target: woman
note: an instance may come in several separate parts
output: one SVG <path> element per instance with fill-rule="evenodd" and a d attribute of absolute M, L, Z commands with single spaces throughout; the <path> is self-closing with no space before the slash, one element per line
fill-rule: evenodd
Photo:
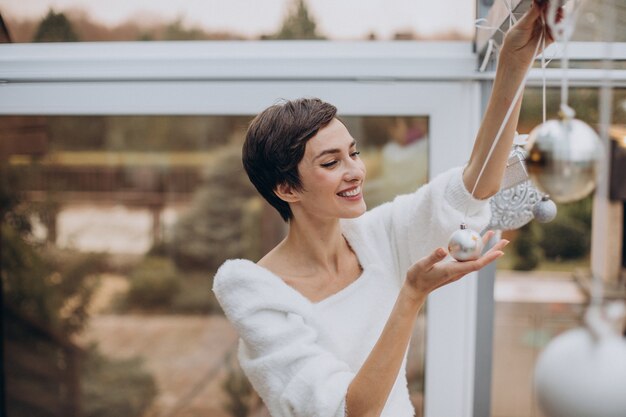
<path fill-rule="evenodd" d="M 529 65 L 542 31 L 541 16 L 546 8 L 537 3 L 507 34 L 502 48 L 492 95 L 467 166 L 445 172 L 417 191 L 367 212 L 362 196 L 365 167 L 358 154 L 355 140 L 335 115 L 335 107 L 316 99 L 303 99 L 272 106 L 257 116 L 251 123 L 243 150 L 243 163 L 253 184 L 289 225 L 287 237 L 256 264 L 246 260 L 228 260 L 216 273 L 213 289 L 226 314 L 240 334 L 238 355 L 242 368 L 274 417 L 379 416 L 407 417 L 415 415 L 408 394 L 405 370 L 407 348 L 417 314 L 430 292 L 494 261 L 508 242 L 502 240 L 478 260 L 462 263 L 448 260 L 443 246 L 464 217 L 471 228 L 481 230 L 489 221 L 487 198 L 498 192 L 522 103 L 518 103 L 472 197 L 467 190 L 473 188 L 500 124 Z"/>

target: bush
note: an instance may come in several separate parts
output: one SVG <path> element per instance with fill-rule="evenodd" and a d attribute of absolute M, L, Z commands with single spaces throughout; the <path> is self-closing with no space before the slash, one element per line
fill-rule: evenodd
<path fill-rule="evenodd" d="M 140 359 L 135 358 L 119 360 L 115 360 L 105 357 L 92 347 L 86 354 L 82 368 L 82 415 L 86 417 L 114 417 L 123 416 L 132 417 L 141 416 L 157 394 L 157 388 L 153 377 L 146 372 Z"/>
<path fill-rule="evenodd" d="M 210 279 L 209 274 L 203 273 L 186 273 L 183 281 L 181 278 L 181 289 L 172 301 L 171 312 L 182 314 L 224 314 L 213 292 L 210 290 L 212 286 L 212 279 Z"/>
<path fill-rule="evenodd" d="M 166 307 L 170 306 L 174 297 L 177 295 L 180 290 L 181 284 L 175 268 L 171 261 L 167 258 L 151 257 L 147 257 L 131 272 L 128 296 L 128 303 L 135 307 L 152 309 L 150 308 Z"/>
<path fill-rule="evenodd" d="M 168 250 L 178 268 L 185 271 L 195 270 L 208 272 L 217 269 L 226 259 L 244 256 L 246 249 L 245 229 L 243 224 L 244 208 L 249 199 L 257 194 L 245 173 L 241 161 L 241 147 L 232 145 L 215 152 L 215 163 L 207 167 L 203 186 L 196 191 L 191 206 L 187 212 L 180 217 L 173 228 Z"/>
<path fill-rule="evenodd" d="M 582 222 L 572 218 L 557 218 L 554 221 L 543 226 L 543 236 L 539 243 L 548 259 L 575 259 L 583 257 L 590 251 L 590 229 Z"/>
<path fill-rule="evenodd" d="M 531 222 L 520 229 L 518 235 L 513 244 L 513 251 L 515 255 L 515 259 L 512 266 L 514 270 L 529 271 L 535 269 L 539 264 L 543 256 L 542 249 L 537 243 L 540 233 L 540 231 L 534 227 Z"/>
<path fill-rule="evenodd" d="M 254 395 L 252 386 L 243 372 L 237 365 L 233 365 L 230 360 L 227 378 L 222 382 L 221 387 L 223 391 L 227 396 L 227 400 L 223 404 L 223 409 L 229 413 L 233 417 L 245 417 L 249 415 L 251 410 L 251 397 Z"/>

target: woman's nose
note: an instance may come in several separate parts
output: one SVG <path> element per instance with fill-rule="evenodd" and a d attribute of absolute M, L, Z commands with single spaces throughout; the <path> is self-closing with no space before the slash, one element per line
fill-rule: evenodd
<path fill-rule="evenodd" d="M 359 160 L 353 160 L 347 167 L 346 171 L 344 175 L 345 180 L 350 182 L 363 180 L 364 176 L 364 168 L 363 163 Z"/>

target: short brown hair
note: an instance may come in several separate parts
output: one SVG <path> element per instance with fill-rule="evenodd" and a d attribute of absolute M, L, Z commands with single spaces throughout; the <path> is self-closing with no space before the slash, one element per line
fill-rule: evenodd
<path fill-rule="evenodd" d="M 242 151 L 243 164 L 250 180 L 259 192 L 279 213 L 286 222 L 294 216 L 288 204 L 277 196 L 274 191 L 279 184 L 286 184 L 297 190 L 303 190 L 297 166 L 304 156 L 306 144 L 319 130 L 329 124 L 336 115 L 337 111 L 336 107 L 317 98 L 302 98 L 295 100 L 282 102 L 271 106 L 260 113 L 252 121 L 248 129 Z"/>

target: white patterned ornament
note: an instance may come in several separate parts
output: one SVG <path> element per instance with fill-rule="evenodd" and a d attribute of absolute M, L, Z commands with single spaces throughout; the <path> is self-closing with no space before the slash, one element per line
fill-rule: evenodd
<path fill-rule="evenodd" d="M 482 237 L 476 231 L 469 229 L 463 222 L 458 230 L 457 230 L 451 235 L 448 246 L 448 251 L 451 256 L 458 261 L 469 261 L 478 259 L 481 255 L 483 247 Z"/>
<path fill-rule="evenodd" d="M 538 204 L 541 203 L 542 195 L 528 178 L 524 164 L 526 153 L 523 148 L 528 135 L 516 135 L 513 148 L 509 156 L 509 160 L 515 157 L 520 158 L 521 169 L 516 165 L 507 164 L 501 190 L 492 197 L 489 202 L 492 215 L 486 230 L 513 230 L 521 228 L 535 218 L 535 211 L 541 208 L 552 208 L 542 206 L 538 208 Z M 538 214 L 543 216 L 540 221 L 548 222 L 547 209 Z M 552 204 L 556 216 L 556 206 L 551 200 L 546 204 Z M 506 187 L 507 184 L 515 184 L 512 186 Z"/>

